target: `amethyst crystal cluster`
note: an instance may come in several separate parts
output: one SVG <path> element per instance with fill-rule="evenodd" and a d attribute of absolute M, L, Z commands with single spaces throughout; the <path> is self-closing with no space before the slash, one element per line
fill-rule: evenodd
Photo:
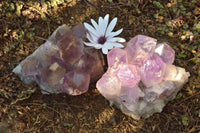
<path fill-rule="evenodd" d="M 171 65 L 174 61 L 175 55 L 174 51 L 168 44 L 164 43 L 157 44 L 157 40 L 153 38 L 146 36 L 142 35 L 138 35 L 130 40 L 127 44 L 126 48 L 124 49 L 115 48 L 109 52 L 107 56 L 108 64 L 108 70 L 96 84 L 97 88 L 104 97 L 109 100 L 111 104 L 115 104 L 124 113 L 131 116 L 136 119 L 145 118 L 150 116 L 156 112 L 161 112 L 166 103 L 171 100 L 174 99 L 177 93 L 188 79 L 189 73 L 185 71 L 185 69 Z"/>
<path fill-rule="evenodd" d="M 100 76 L 104 73 L 104 68 L 103 55 L 95 49 L 90 47 L 85 47 L 83 43 L 82 39 L 85 35 L 86 31 L 84 27 L 80 24 L 71 29 L 65 25 L 63 25 L 57 28 L 49 39 L 42 45 L 31 55 L 21 62 L 13 71 L 14 73 L 18 74 L 21 79 L 24 83 L 29 84 L 35 81 L 39 85 L 42 90 L 42 93 L 48 94 L 49 93 L 60 93 L 64 92 L 71 95 L 79 95 L 87 91 L 89 87 L 89 83 L 97 81 Z"/>

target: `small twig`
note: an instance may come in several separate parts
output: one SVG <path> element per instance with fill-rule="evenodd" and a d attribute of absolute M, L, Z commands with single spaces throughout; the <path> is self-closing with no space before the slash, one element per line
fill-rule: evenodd
<path fill-rule="evenodd" d="M 200 126 L 197 125 L 196 124 L 193 128 L 188 131 L 188 133 L 193 133 L 199 131 L 200 131 Z"/>
<path fill-rule="evenodd" d="M 175 104 L 176 106 L 184 102 L 184 101 L 188 101 L 187 100 L 192 98 L 198 95 L 200 95 L 200 92 L 197 93 L 191 96 L 187 97 L 179 102 Z"/>
<path fill-rule="evenodd" d="M 45 41 L 48 40 L 44 38 L 39 36 L 35 36 L 35 37 Z"/>
<path fill-rule="evenodd" d="M 43 104 L 41 103 L 28 103 L 24 104 L 21 105 L 32 105 L 39 106 L 43 106 Z M 47 105 L 44 107 L 46 107 L 52 110 L 61 116 L 61 114 L 56 110 Z"/>
<path fill-rule="evenodd" d="M 99 8 L 97 7 L 93 4 L 87 0 L 83 0 L 85 3 L 97 9 Z"/>
<path fill-rule="evenodd" d="M 47 22 L 48 30 L 49 33 L 48 33 L 50 37 L 51 33 L 49 23 L 50 22 Z"/>
<path fill-rule="evenodd" d="M 9 105 L 14 105 L 15 104 L 19 101 L 23 101 L 30 98 L 31 94 L 30 94 L 26 97 L 24 97 L 16 100 Z"/>

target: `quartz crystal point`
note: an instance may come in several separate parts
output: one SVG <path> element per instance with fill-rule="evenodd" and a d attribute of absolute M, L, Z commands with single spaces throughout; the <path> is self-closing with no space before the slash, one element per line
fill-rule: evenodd
<path fill-rule="evenodd" d="M 137 70 L 137 67 L 133 65 L 119 65 L 119 67 L 116 72 L 116 75 L 119 80 L 120 81 L 122 86 L 127 87 L 134 87 L 138 84 L 140 80 L 140 76 Z"/>
<path fill-rule="evenodd" d="M 73 70 L 75 71 L 71 71 L 66 74 L 65 74 L 62 90 L 68 94 L 75 95 L 79 95 L 87 91 L 89 86 L 90 76 L 90 75 L 83 71 L 79 70 Z"/>
<path fill-rule="evenodd" d="M 89 87 L 89 83 L 97 81 L 100 76 L 104 73 L 104 68 L 103 55 L 95 49 L 88 47 L 84 46 L 82 39 L 85 35 L 86 30 L 82 24 L 79 24 L 71 29 L 67 26 L 63 25 L 57 28 L 46 42 L 42 45 L 32 54 L 22 61 L 13 71 L 15 73 L 19 76 L 24 83 L 29 84 L 35 82 L 39 85 L 42 90 L 42 93 L 46 94 L 53 93 L 66 93 L 72 95 L 79 95 L 87 91 Z"/>
<path fill-rule="evenodd" d="M 141 79 L 143 83 L 146 87 L 150 87 L 159 83 L 162 81 L 165 70 L 166 65 L 160 57 L 156 54 L 153 54 L 151 55 L 145 59 L 142 65 L 141 66 L 140 71 L 141 75 Z"/>
<path fill-rule="evenodd" d="M 155 51 L 155 53 L 158 53 L 164 62 L 167 63 L 172 64 L 174 62 L 175 56 L 175 51 L 166 43 L 161 43 L 157 45 Z"/>
<path fill-rule="evenodd" d="M 127 48 L 126 46 L 125 50 L 127 53 L 129 62 L 131 63 L 129 64 L 133 64 L 139 66 L 141 66 L 142 65 L 144 60 L 146 60 L 146 59 L 150 54 L 154 52 L 156 46 L 157 40 L 153 38 L 142 35 L 137 35 L 137 36 L 133 38 L 127 43 Z"/>
<path fill-rule="evenodd" d="M 107 57 L 108 61 L 108 66 L 112 67 L 110 66 L 112 66 L 116 67 L 121 64 L 127 63 L 128 62 L 127 57 L 127 53 L 123 50 L 119 48 L 116 48 L 111 51 L 113 52 L 109 52 L 107 56 L 108 58 Z"/>
<path fill-rule="evenodd" d="M 138 35 L 132 39 L 127 43 L 127 47 L 124 49 L 115 48 L 109 52 L 107 56 L 108 64 L 108 69 L 106 73 L 97 81 L 96 87 L 105 98 L 109 100 L 110 103 L 116 105 L 124 113 L 131 116 L 136 119 L 147 118 L 153 114 L 157 112 L 161 112 L 163 108 L 168 101 L 172 100 L 176 97 L 177 93 L 188 80 L 190 74 L 183 69 L 172 64 L 174 60 L 175 54 L 174 50 L 166 43 L 161 43 L 156 45 L 157 40 L 153 38 L 146 36 L 142 35 Z"/>

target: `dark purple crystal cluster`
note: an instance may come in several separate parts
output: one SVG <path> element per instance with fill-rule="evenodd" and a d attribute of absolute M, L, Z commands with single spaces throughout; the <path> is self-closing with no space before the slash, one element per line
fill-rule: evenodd
<path fill-rule="evenodd" d="M 13 71 L 14 73 L 18 74 L 22 81 L 28 84 L 35 82 L 39 85 L 42 90 L 42 93 L 66 93 L 72 95 L 79 95 L 87 91 L 89 87 L 89 83 L 97 81 L 100 76 L 104 73 L 104 64 L 103 55 L 97 50 L 93 48 L 84 46 L 82 39 L 85 35 L 86 31 L 82 24 L 76 26 L 71 29 L 65 25 L 63 25 L 57 28 L 49 39 L 42 45 L 31 55 L 21 62 Z"/>
<path fill-rule="evenodd" d="M 147 36 L 141 35 L 137 35 L 128 42 L 126 48 L 124 49 L 115 48 L 109 52 L 107 56 L 108 64 L 108 70 L 96 84 L 97 88 L 104 97 L 109 100 L 111 104 L 115 104 L 119 108 L 123 111 L 122 112 L 131 116 L 136 119 L 140 119 L 141 117 L 146 118 L 150 116 L 156 112 L 161 112 L 166 103 L 171 100 L 174 99 L 177 93 L 188 79 L 189 73 L 185 71 L 185 69 L 171 65 L 174 61 L 175 56 L 175 52 L 168 44 L 164 43 L 157 44 L 157 40 L 153 38 Z"/>

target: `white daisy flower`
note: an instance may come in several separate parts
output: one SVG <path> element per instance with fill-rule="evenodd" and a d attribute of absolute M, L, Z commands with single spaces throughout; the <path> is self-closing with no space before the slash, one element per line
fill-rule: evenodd
<path fill-rule="evenodd" d="M 115 17 L 108 25 L 109 18 L 109 14 L 107 14 L 104 18 L 100 17 L 99 16 L 98 24 L 92 19 L 91 18 L 91 23 L 92 23 L 94 27 L 93 27 L 87 23 L 84 23 L 85 28 L 89 31 L 86 34 L 87 37 L 90 42 L 84 42 L 85 45 L 95 47 L 97 49 L 102 49 L 102 52 L 105 54 L 107 54 L 109 50 L 115 47 L 123 48 L 124 46 L 120 43 L 127 41 L 123 38 L 119 37 L 114 37 L 120 34 L 123 30 L 124 29 L 121 29 L 115 32 L 112 32 L 117 22 L 117 18 Z"/>

